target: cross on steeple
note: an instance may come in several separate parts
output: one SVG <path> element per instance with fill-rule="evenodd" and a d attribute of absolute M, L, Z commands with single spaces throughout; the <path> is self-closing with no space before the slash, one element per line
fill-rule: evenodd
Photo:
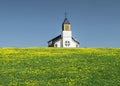
<path fill-rule="evenodd" d="M 65 18 L 67 18 L 67 13 L 65 11 Z"/>
<path fill-rule="evenodd" d="M 65 11 L 65 18 L 62 24 L 62 31 L 71 31 L 70 27 L 71 29 L 70 24 L 70 23 L 67 18 L 67 13 Z"/>
<path fill-rule="evenodd" d="M 65 11 L 64 15 L 65 13 L 65 18 L 63 24 L 63 25 L 66 24 L 70 24 L 70 23 L 67 18 L 67 13 Z"/>

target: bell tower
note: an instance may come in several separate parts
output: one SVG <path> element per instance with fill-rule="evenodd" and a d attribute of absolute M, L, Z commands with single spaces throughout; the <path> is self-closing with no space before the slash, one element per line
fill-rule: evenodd
<path fill-rule="evenodd" d="M 70 31 L 71 30 L 71 26 L 69 21 L 68 20 L 66 16 L 68 15 L 65 13 L 65 17 L 64 21 L 62 25 L 62 31 Z"/>
<path fill-rule="evenodd" d="M 66 16 L 67 14 L 65 12 L 65 18 L 62 24 L 62 35 L 61 33 L 62 39 L 62 47 L 71 47 L 72 40 L 72 36 L 71 25 Z"/>

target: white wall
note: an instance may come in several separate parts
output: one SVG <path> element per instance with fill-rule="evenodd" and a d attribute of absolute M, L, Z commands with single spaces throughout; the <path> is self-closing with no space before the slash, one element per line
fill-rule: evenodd
<path fill-rule="evenodd" d="M 54 47 L 59 47 L 63 46 L 61 44 L 62 40 L 61 39 L 57 41 L 54 45 Z M 56 45 L 57 45 L 58 46 L 56 46 Z"/>
<path fill-rule="evenodd" d="M 62 35 L 63 39 L 62 41 L 63 47 L 76 47 L 76 45 L 78 45 L 72 38 L 72 31 L 62 31 Z M 70 46 L 67 46 L 65 45 L 65 41 L 69 41 L 70 42 Z"/>
<path fill-rule="evenodd" d="M 79 47 L 78 43 L 76 43 L 73 39 L 72 42 L 71 47 Z"/>

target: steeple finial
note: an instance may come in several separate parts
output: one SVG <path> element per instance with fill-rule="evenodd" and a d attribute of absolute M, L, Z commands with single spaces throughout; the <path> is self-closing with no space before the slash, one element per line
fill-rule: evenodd
<path fill-rule="evenodd" d="M 65 18 L 67 18 L 67 13 L 65 11 Z"/>
<path fill-rule="evenodd" d="M 65 11 L 65 18 L 63 22 L 63 24 L 70 24 L 70 23 L 67 18 L 67 13 Z"/>

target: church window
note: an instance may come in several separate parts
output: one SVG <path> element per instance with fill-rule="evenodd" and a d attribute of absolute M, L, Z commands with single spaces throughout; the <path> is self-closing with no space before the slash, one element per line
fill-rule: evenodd
<path fill-rule="evenodd" d="M 70 46 L 70 41 L 65 41 L 65 46 Z"/>

